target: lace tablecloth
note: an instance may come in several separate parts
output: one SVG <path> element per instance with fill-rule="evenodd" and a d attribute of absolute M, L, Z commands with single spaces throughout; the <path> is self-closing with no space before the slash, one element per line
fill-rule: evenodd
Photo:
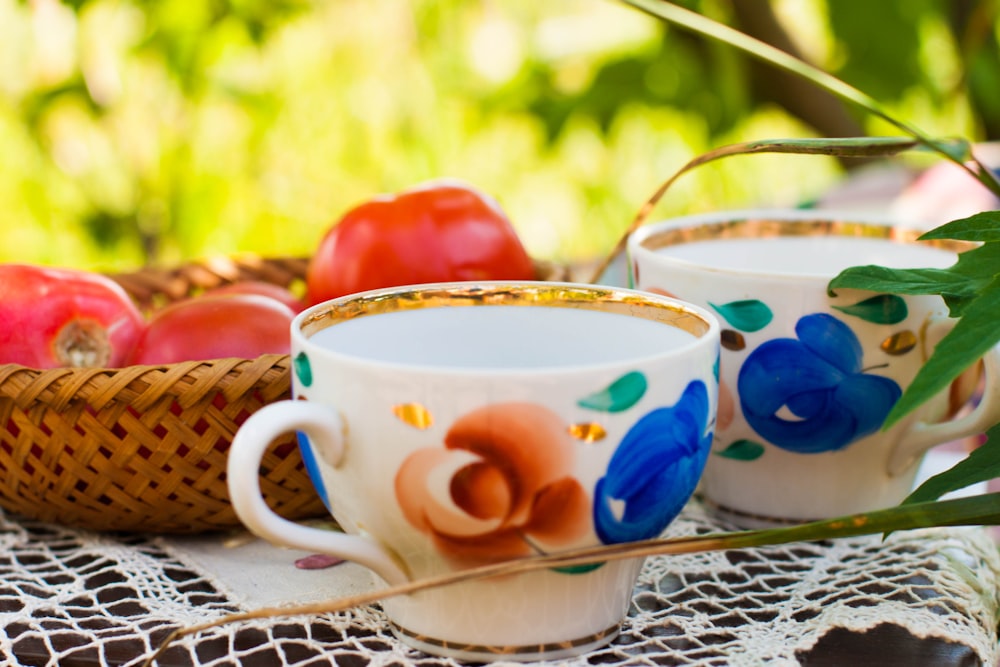
<path fill-rule="evenodd" d="M 966 663 L 997 664 L 998 553 L 987 532 L 977 529 L 944 529 L 894 534 L 885 542 L 876 537 L 648 559 L 620 637 L 611 645 L 570 662 L 574 665 L 797 665 L 831 633 L 875 631 L 889 623 L 916 639 L 931 638 L 962 646 Z M 0 665 L 139 665 L 171 631 L 255 606 L 253 602 L 170 538 L 151 536 L 107 536 L 0 516 Z M 342 613 L 231 624 L 178 640 L 158 665 L 344 665 L 452 666 L 455 661 L 426 656 L 395 641 L 377 605 Z M 670 528 L 672 534 L 710 533 L 720 529 L 694 502 Z M 295 551 L 277 559 L 273 575 L 261 584 L 273 598 L 280 601 L 287 574 L 294 572 Z M 326 577 L 344 576 L 336 568 L 308 572 L 321 595 Z M 218 552 L 227 554 L 219 536 Z"/>

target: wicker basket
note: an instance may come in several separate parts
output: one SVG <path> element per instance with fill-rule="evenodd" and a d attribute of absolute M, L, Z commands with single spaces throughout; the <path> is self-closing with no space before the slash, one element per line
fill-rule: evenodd
<path fill-rule="evenodd" d="M 6 511 L 41 520 L 101 531 L 146 531 L 170 533 L 197 533 L 240 525 L 229 503 L 224 473 L 229 443 L 242 422 L 264 404 L 290 397 L 290 369 L 288 355 L 266 355 L 256 359 L 228 359 L 157 366 L 134 366 L 117 369 L 33 369 L 11 364 L 0 366 L 0 504 Z M 245 280 L 263 280 L 287 287 L 304 275 L 306 260 L 244 257 L 212 260 L 170 270 L 141 272 L 113 276 L 142 306 L 155 307 L 217 285 Z M 265 499 L 280 515 L 297 520 L 326 513 L 309 480 L 292 435 L 273 444 L 262 461 L 261 484 Z"/>
<path fill-rule="evenodd" d="M 23 516 L 92 530 L 193 533 L 232 528 L 240 524 L 229 502 L 225 478 L 227 452 L 233 435 L 248 416 L 266 404 L 290 397 L 290 365 L 288 355 L 266 355 L 256 359 L 230 359 L 114 369 L 33 369 L 11 364 L 0 366 L 0 508 Z M 247 280 L 261 280 L 287 287 L 304 278 L 307 259 L 239 257 L 207 260 L 168 270 L 149 270 L 112 276 L 143 307 L 154 308 L 215 286 Z M 271 445 L 261 464 L 261 487 L 268 504 L 287 519 L 303 519 L 327 513 L 309 480 L 292 435 Z M 536 267 L 540 279 L 574 279 L 568 268 L 539 262 Z"/>

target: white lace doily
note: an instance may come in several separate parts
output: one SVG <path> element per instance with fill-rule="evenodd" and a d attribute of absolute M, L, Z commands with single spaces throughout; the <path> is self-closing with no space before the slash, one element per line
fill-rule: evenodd
<path fill-rule="evenodd" d="M 793 665 L 829 631 L 838 628 L 862 632 L 890 622 L 919 638 L 930 637 L 963 645 L 985 666 L 997 663 L 998 559 L 996 547 L 986 532 L 975 528 L 896 533 L 885 542 L 875 537 L 650 559 L 642 572 L 622 634 L 612 645 L 572 661 L 571 665 Z M 201 623 L 247 607 L 213 575 L 175 551 L 163 537 L 101 535 L 0 516 L 0 665 L 139 665 L 174 628 Z M 454 666 L 455 661 L 427 656 L 402 645 L 392 637 L 377 605 L 339 614 L 274 619 L 228 625 L 177 641 L 158 665 L 338 666 L 389 665 Z M 672 535 L 714 532 L 720 529 L 693 503 L 671 528 Z M 275 586 L 281 586 L 281 572 L 274 573 Z"/>

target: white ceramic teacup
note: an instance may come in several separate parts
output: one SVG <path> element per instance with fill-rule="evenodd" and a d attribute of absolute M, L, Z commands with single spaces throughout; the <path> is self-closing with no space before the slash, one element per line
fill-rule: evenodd
<path fill-rule="evenodd" d="M 390 584 L 421 579 L 467 567 L 577 547 L 657 537 L 676 516 L 695 489 L 710 449 L 716 409 L 720 324 L 708 311 L 672 299 L 618 288 L 547 282 L 493 282 L 425 285 L 366 292 L 319 304 L 297 316 L 291 328 L 294 400 L 272 404 L 254 414 L 238 432 L 229 455 L 228 484 L 235 512 L 252 531 L 273 543 L 339 556 L 365 565 Z M 530 660 L 573 656 L 613 641 L 626 612 L 641 562 L 629 560 L 563 570 L 544 570 L 439 588 L 384 601 L 396 636 L 417 649 L 467 660 Z M 299 525 L 275 515 L 261 499 L 258 470 L 263 450 L 274 437 L 292 430 L 300 432 L 300 446 L 316 487 L 346 534 Z"/>
<path fill-rule="evenodd" d="M 899 268 L 943 268 L 954 264 L 959 247 L 915 241 L 921 232 L 888 220 L 858 219 L 857 214 L 787 210 L 729 211 L 671 219 L 640 228 L 628 238 L 630 280 L 637 289 L 673 295 L 714 311 L 722 321 L 722 355 L 718 421 L 713 452 L 704 472 L 702 495 L 718 512 L 747 527 L 827 518 L 896 505 L 910 493 L 918 467 L 928 448 L 982 432 L 1000 419 L 998 350 L 985 356 L 985 392 L 977 408 L 955 417 L 972 392 L 953 386 L 888 429 L 881 429 L 885 417 L 941 339 L 955 325 L 942 299 L 936 296 L 898 296 L 845 289 L 828 295 L 828 282 L 846 267 L 870 264 Z"/>

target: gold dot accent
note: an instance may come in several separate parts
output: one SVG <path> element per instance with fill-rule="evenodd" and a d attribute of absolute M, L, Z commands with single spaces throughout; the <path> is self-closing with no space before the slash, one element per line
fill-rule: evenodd
<path fill-rule="evenodd" d="M 410 403 L 396 405 L 392 408 L 394 415 L 399 419 L 408 425 L 421 430 L 427 429 L 432 425 L 433 421 L 432 415 L 425 407 L 418 403 Z"/>
<path fill-rule="evenodd" d="M 723 329 L 721 332 L 721 344 L 726 350 L 737 351 L 743 350 L 746 346 L 745 337 L 737 331 L 730 329 Z"/>
<path fill-rule="evenodd" d="M 905 330 L 892 335 L 883 340 L 880 347 L 885 353 L 894 356 L 899 356 L 908 353 L 917 345 L 918 341 L 917 337 L 911 330 Z"/>
<path fill-rule="evenodd" d="M 595 422 L 579 423 L 573 424 L 568 427 L 568 431 L 571 436 L 576 439 L 588 443 L 592 443 L 601 440 L 606 437 L 607 433 L 603 426 Z"/>

